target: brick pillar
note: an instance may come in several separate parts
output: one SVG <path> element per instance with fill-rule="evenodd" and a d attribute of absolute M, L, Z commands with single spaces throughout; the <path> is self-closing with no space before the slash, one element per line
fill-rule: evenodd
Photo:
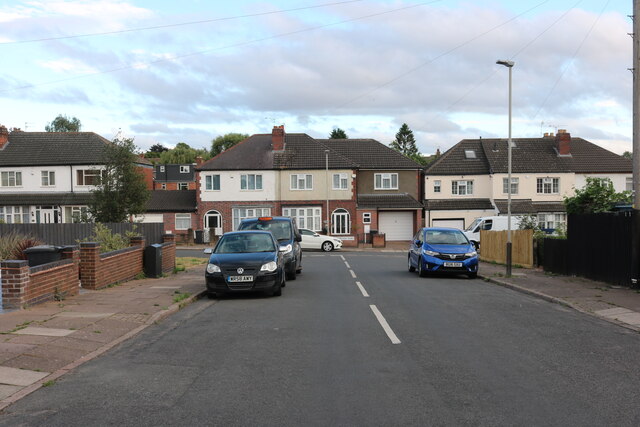
<path fill-rule="evenodd" d="M 130 247 L 139 246 L 145 247 L 145 238 L 142 236 L 137 236 L 135 237 L 131 237 L 130 240 Z"/>
<path fill-rule="evenodd" d="M 61 259 L 72 259 L 74 266 L 75 274 L 78 278 L 78 283 L 76 284 L 80 287 L 80 253 L 78 246 L 63 246 L 61 253 Z"/>
<path fill-rule="evenodd" d="M 174 270 L 176 265 L 176 236 L 173 234 L 162 234 L 163 241 L 162 260 L 163 272 L 169 272 Z"/>
<path fill-rule="evenodd" d="M 164 234 L 162 235 L 163 243 L 174 242 L 176 241 L 176 235 L 174 234 Z"/>
<path fill-rule="evenodd" d="M 2 272 L 2 288 L 3 308 L 21 308 L 24 303 L 26 293 L 26 289 L 29 283 L 29 267 L 27 261 L 11 260 L 0 262 L 0 268 Z"/>
<path fill-rule="evenodd" d="M 80 278 L 82 287 L 88 289 L 98 289 L 100 282 L 100 267 L 101 263 L 100 254 L 100 244 L 95 242 L 80 243 Z"/>

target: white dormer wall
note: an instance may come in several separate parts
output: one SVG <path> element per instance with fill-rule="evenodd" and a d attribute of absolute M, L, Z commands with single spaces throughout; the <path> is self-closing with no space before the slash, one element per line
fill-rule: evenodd
<path fill-rule="evenodd" d="M 450 199 L 493 198 L 492 193 L 492 183 L 490 175 L 429 175 L 425 177 L 425 199 L 430 200 Z M 452 195 L 452 181 L 473 181 L 473 194 L 467 195 Z M 440 193 L 434 193 L 434 181 L 440 181 Z"/>
<path fill-rule="evenodd" d="M 10 166 L 0 167 L 0 172 L 9 171 L 21 172 L 22 176 L 22 186 L 5 187 L 0 185 L 0 192 L 5 193 L 31 193 L 54 192 L 88 192 L 96 188 L 93 186 L 79 186 L 77 182 L 77 170 L 100 169 L 101 167 L 93 165 L 86 165 L 72 166 L 44 166 L 12 167 Z M 51 171 L 55 172 L 55 185 L 45 186 L 42 185 L 42 171 Z"/>
<path fill-rule="evenodd" d="M 564 196 L 571 196 L 574 194 L 575 176 L 573 173 L 529 173 L 525 174 L 512 174 L 512 178 L 518 178 L 518 194 L 512 194 L 512 199 L 530 199 L 535 202 L 540 202 L 547 201 L 551 202 L 562 201 Z M 537 194 L 537 178 L 559 178 L 559 193 L 543 194 Z M 504 192 L 503 181 L 509 176 L 506 174 L 494 174 L 492 177 L 492 195 L 488 197 L 495 199 L 507 199 L 508 194 Z"/>
<path fill-rule="evenodd" d="M 579 189 L 585 187 L 587 178 L 608 178 L 612 181 L 615 191 L 618 192 L 626 191 L 627 179 L 628 178 L 632 179 L 633 174 L 629 173 L 613 173 L 609 174 L 575 174 L 575 187 Z"/>
<path fill-rule="evenodd" d="M 249 202 L 266 201 L 272 201 L 276 200 L 277 177 L 277 171 L 265 170 L 261 171 L 249 170 L 244 171 L 200 171 L 199 187 L 200 197 L 203 202 L 236 201 L 245 201 Z M 241 175 L 249 174 L 262 175 L 262 190 L 241 190 Z M 220 175 L 220 190 L 206 190 L 206 175 Z"/>

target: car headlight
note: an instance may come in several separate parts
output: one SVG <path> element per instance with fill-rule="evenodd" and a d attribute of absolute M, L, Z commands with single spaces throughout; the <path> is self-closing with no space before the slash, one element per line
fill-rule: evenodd
<path fill-rule="evenodd" d="M 215 264 L 209 263 L 206 268 L 207 273 L 213 274 L 211 273 L 221 272 L 221 270 L 219 266 Z"/>
<path fill-rule="evenodd" d="M 468 257 L 473 257 L 477 256 L 477 252 L 476 251 L 472 251 L 472 252 L 465 253 L 465 256 Z"/>
<path fill-rule="evenodd" d="M 260 270 L 261 271 L 274 272 L 277 268 L 277 263 L 273 261 L 263 264 Z"/>
<path fill-rule="evenodd" d="M 423 253 L 429 256 L 436 256 L 440 254 L 439 252 L 423 249 Z"/>
<path fill-rule="evenodd" d="M 284 253 L 282 254 L 287 254 L 291 252 L 292 252 L 293 248 L 291 244 L 289 244 L 285 246 L 280 246 L 280 252 Z"/>

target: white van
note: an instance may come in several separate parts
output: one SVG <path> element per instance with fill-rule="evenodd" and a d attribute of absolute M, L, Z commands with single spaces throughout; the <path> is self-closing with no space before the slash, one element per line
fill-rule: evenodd
<path fill-rule="evenodd" d="M 480 239 L 480 230 L 506 231 L 508 227 L 508 216 L 489 216 L 487 217 L 480 217 L 475 219 L 474 221 L 464 232 L 467 238 L 477 247 L 479 247 Z M 514 230 L 518 229 L 520 224 L 521 218 L 518 216 L 511 215 L 511 229 Z"/>

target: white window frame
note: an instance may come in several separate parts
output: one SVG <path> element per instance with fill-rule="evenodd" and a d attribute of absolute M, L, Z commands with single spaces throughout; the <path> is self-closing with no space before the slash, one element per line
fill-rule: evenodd
<path fill-rule="evenodd" d="M 167 188 L 167 184 L 165 183 L 161 183 L 161 190 L 166 190 Z"/>
<path fill-rule="evenodd" d="M 351 219 L 349 211 L 343 208 L 338 208 L 332 212 L 331 219 L 331 229 L 333 235 L 346 235 L 350 234 L 351 228 Z"/>
<path fill-rule="evenodd" d="M 56 185 L 55 182 L 55 171 L 41 171 L 41 186 L 44 187 L 53 187 Z"/>
<path fill-rule="evenodd" d="M 165 171 L 165 167 L 164 165 L 160 165 L 159 170 L 160 172 L 164 173 Z"/>
<path fill-rule="evenodd" d="M 64 206 L 64 223 L 69 223 L 80 222 L 78 221 L 73 221 L 77 218 L 82 219 L 83 217 L 90 218 L 89 210 L 87 206 Z"/>
<path fill-rule="evenodd" d="M 362 215 L 362 220 L 363 224 L 371 224 L 371 222 L 372 216 L 370 212 L 364 212 Z"/>
<path fill-rule="evenodd" d="M 219 174 L 214 174 L 212 175 L 205 175 L 205 191 L 220 191 L 220 179 L 221 179 Z M 215 188 L 216 186 L 216 182 L 215 178 L 217 177 L 217 188 Z"/>
<path fill-rule="evenodd" d="M 511 177 L 511 194 L 518 194 L 519 188 L 519 178 L 515 177 Z M 504 177 L 503 180 L 503 194 L 508 194 L 508 177 Z"/>
<path fill-rule="evenodd" d="M 99 185 L 101 178 L 102 180 L 103 171 L 99 169 L 77 169 L 76 174 L 77 186 L 94 186 Z M 85 184 L 87 178 L 94 178 L 97 177 L 97 183 L 93 184 Z M 82 175 L 82 183 L 78 178 L 80 172 Z"/>
<path fill-rule="evenodd" d="M 441 193 L 441 180 L 434 180 L 433 183 L 433 192 L 436 193 Z"/>
<path fill-rule="evenodd" d="M 176 213 L 175 216 L 175 229 L 178 230 L 187 230 L 192 227 L 191 226 L 191 214 L 189 213 Z"/>
<path fill-rule="evenodd" d="M 626 177 L 625 184 L 625 191 L 633 192 L 633 177 Z"/>
<path fill-rule="evenodd" d="M 348 188 L 348 174 L 346 173 L 334 173 L 332 176 L 332 189 L 335 190 L 347 190 Z"/>
<path fill-rule="evenodd" d="M 17 224 L 30 223 L 29 206 L 0 206 L 0 218 L 4 223 L 11 224 Z M 16 216 L 19 219 L 16 222 Z"/>
<path fill-rule="evenodd" d="M 399 188 L 398 183 L 398 173 L 376 173 L 374 176 L 374 190 L 396 190 Z M 395 180 L 395 185 L 394 182 L 394 178 Z"/>
<path fill-rule="evenodd" d="M 536 183 L 536 194 L 559 194 L 559 177 L 545 177 L 543 178 L 537 178 Z"/>
<path fill-rule="evenodd" d="M 290 190 L 295 191 L 306 191 L 313 190 L 313 174 L 290 174 Z"/>
<path fill-rule="evenodd" d="M 188 190 L 189 188 L 189 183 L 187 182 L 179 182 L 177 185 L 177 189 L 180 190 Z"/>
<path fill-rule="evenodd" d="M 4 171 L 0 173 L 0 186 L 5 187 L 22 187 L 22 171 Z"/>
<path fill-rule="evenodd" d="M 452 183 L 452 194 L 460 196 L 473 195 L 473 180 L 453 180 Z"/>
<path fill-rule="evenodd" d="M 260 191 L 263 189 L 262 174 L 241 174 L 240 178 L 240 189 L 243 191 Z"/>
<path fill-rule="evenodd" d="M 188 165 L 180 165 L 180 173 L 189 173 L 190 171 L 190 166 Z"/>
<path fill-rule="evenodd" d="M 282 215 L 294 218 L 298 227 L 309 229 L 315 231 L 322 231 L 322 208 L 315 206 L 305 206 L 293 207 L 289 206 L 282 208 Z"/>
<path fill-rule="evenodd" d="M 560 226 L 566 226 L 566 213 L 562 212 L 538 212 L 538 223 L 541 229 L 556 229 Z"/>
<path fill-rule="evenodd" d="M 233 230 L 237 230 L 241 220 L 248 218 L 253 218 L 265 216 L 271 216 L 271 207 L 249 207 L 243 207 L 233 208 L 232 210 Z"/>

